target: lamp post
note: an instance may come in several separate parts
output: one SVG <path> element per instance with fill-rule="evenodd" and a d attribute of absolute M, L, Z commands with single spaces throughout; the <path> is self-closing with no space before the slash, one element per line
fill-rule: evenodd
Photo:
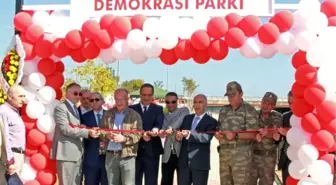
<path fill-rule="evenodd" d="M 24 5 L 24 0 L 16 0 L 15 3 L 15 14 L 16 14 L 22 11 L 23 3 Z M 20 31 L 19 31 L 14 28 L 14 32 L 15 36 L 16 34 L 20 34 Z"/>

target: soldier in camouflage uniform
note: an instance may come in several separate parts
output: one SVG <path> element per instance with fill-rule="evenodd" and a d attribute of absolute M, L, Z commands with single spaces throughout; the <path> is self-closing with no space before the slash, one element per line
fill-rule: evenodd
<path fill-rule="evenodd" d="M 267 128 L 280 128 L 282 124 L 282 114 L 274 110 L 277 100 L 277 96 L 271 92 L 267 92 L 264 96 L 261 103 L 261 108 L 259 112 L 259 127 L 264 128 L 256 137 L 257 143 L 255 143 L 253 150 L 253 163 L 254 169 L 251 176 L 251 181 L 249 185 L 257 185 L 259 180 L 259 185 L 273 185 L 274 180 L 275 176 L 275 169 L 277 158 L 277 145 L 278 144 L 274 143 L 280 139 L 280 134 L 276 131 L 267 131 Z"/>
<path fill-rule="evenodd" d="M 252 146 L 257 134 L 253 132 L 238 132 L 241 131 L 259 129 L 258 124 L 258 116 L 257 112 L 253 106 L 243 101 L 243 92 L 240 84 L 235 81 L 228 83 L 225 96 L 228 96 L 228 98 L 230 105 L 224 106 L 220 112 L 219 117 L 219 132 L 216 133 L 216 137 L 219 141 L 220 145 L 219 151 L 220 165 L 220 177 L 221 185 L 250 185 L 250 176 L 252 168 Z"/>

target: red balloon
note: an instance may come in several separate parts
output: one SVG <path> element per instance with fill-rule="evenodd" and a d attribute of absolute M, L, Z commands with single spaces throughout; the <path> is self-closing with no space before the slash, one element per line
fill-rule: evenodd
<path fill-rule="evenodd" d="M 65 69 L 64 63 L 61 61 L 59 61 L 55 63 L 56 65 L 56 71 L 60 71 L 59 72 L 63 73 Z"/>
<path fill-rule="evenodd" d="M 300 50 L 294 54 L 292 58 L 292 64 L 295 69 L 297 69 L 301 66 L 307 64 L 308 64 L 306 57 L 306 52 L 305 52 L 301 50 Z"/>
<path fill-rule="evenodd" d="M 128 33 L 132 30 L 132 25 L 129 19 L 125 17 L 119 16 L 115 18 L 114 18 L 109 28 L 109 31 L 116 37 L 120 39 L 124 39 L 126 38 Z"/>
<path fill-rule="evenodd" d="M 85 39 L 85 38 L 82 32 L 78 30 L 72 30 L 66 34 L 65 39 L 65 44 L 66 44 L 68 48 L 73 49 L 77 49 L 81 48 L 84 43 Z"/>
<path fill-rule="evenodd" d="M 33 16 L 34 12 L 33 10 L 22 10 L 21 12 L 27 13 L 31 16 Z"/>
<path fill-rule="evenodd" d="M 110 47 L 113 43 L 114 41 L 114 37 L 109 34 L 107 30 L 100 30 L 96 35 L 95 39 L 94 40 L 95 44 L 101 49 L 106 49 Z"/>
<path fill-rule="evenodd" d="M 332 174 L 334 174 L 335 170 L 335 155 L 333 154 L 326 154 L 319 158 L 319 160 L 323 160 L 327 162 L 331 167 L 332 171 Z"/>
<path fill-rule="evenodd" d="M 242 18 L 239 14 L 235 13 L 229 13 L 229 14 L 225 16 L 225 18 L 228 23 L 229 28 L 231 28 L 236 27 L 236 26 L 240 21 Z"/>
<path fill-rule="evenodd" d="M 299 116 L 297 117 L 302 117 L 307 114 L 313 111 L 314 110 L 314 106 L 313 106 L 309 104 L 303 99 L 296 98 L 292 105 L 292 108 L 291 108 L 294 115 Z"/>
<path fill-rule="evenodd" d="M 35 53 L 33 45 L 29 43 L 25 42 L 22 43 L 23 47 L 23 48 L 26 54 L 25 60 L 30 60 L 36 57 L 36 53 Z"/>
<path fill-rule="evenodd" d="M 292 178 L 294 177 L 288 176 L 286 180 L 286 185 L 297 185 L 298 184 L 299 180 Z"/>
<path fill-rule="evenodd" d="M 329 17 L 328 20 L 328 26 L 330 26 L 331 28 L 331 26 L 335 27 L 336 25 L 336 16 L 331 16 L 333 17 Z"/>
<path fill-rule="evenodd" d="M 49 170 L 41 170 L 43 171 L 39 171 L 36 176 L 36 180 L 40 182 L 41 184 L 46 185 L 54 185 L 56 182 L 56 174 Z"/>
<path fill-rule="evenodd" d="M 324 120 L 324 121 L 328 123 L 335 119 L 336 117 L 336 103 L 332 101 L 326 100 L 319 104 L 321 105 L 316 106 L 316 111 L 320 118 Z"/>
<path fill-rule="evenodd" d="M 25 152 L 25 156 L 29 157 L 33 156 L 33 155 L 38 153 L 39 152 L 39 148 L 38 146 L 34 146 L 32 145 L 28 142 L 26 144 Z"/>
<path fill-rule="evenodd" d="M 46 86 L 49 86 L 56 90 L 62 87 L 64 83 L 64 77 L 62 73 L 57 71 L 56 70 L 53 74 L 46 77 Z"/>
<path fill-rule="evenodd" d="M 329 132 L 324 130 L 321 130 L 315 133 L 311 136 L 311 141 L 312 143 L 318 150 L 323 151 L 328 151 L 334 144 L 335 143 L 333 135 Z"/>
<path fill-rule="evenodd" d="M 207 50 L 196 50 L 195 55 L 194 53 L 193 59 L 196 63 L 200 64 L 204 64 L 208 62 L 210 59 L 210 57 Z"/>
<path fill-rule="evenodd" d="M 39 148 L 39 153 L 46 157 L 47 158 L 49 158 L 50 154 L 50 150 L 52 143 L 50 142 L 46 142 L 45 144 L 41 145 L 40 150 Z"/>
<path fill-rule="evenodd" d="M 250 37 L 251 37 L 257 34 L 259 29 L 261 25 L 261 22 L 258 16 L 251 15 L 247 15 L 249 16 L 245 16 L 242 20 L 241 19 L 237 26 L 239 28 L 244 32 L 245 36 Z"/>
<path fill-rule="evenodd" d="M 71 50 L 65 43 L 65 39 L 60 38 L 56 39 L 53 43 L 52 52 L 56 57 L 61 58 L 65 57 L 70 54 Z"/>
<path fill-rule="evenodd" d="M 46 157 L 39 153 L 35 154 L 30 158 L 30 163 L 31 167 L 37 171 L 39 171 L 45 169 L 47 164 L 47 160 Z"/>
<path fill-rule="evenodd" d="M 304 98 L 304 92 L 306 88 L 306 86 L 301 85 L 297 82 L 293 82 L 295 83 L 293 84 L 291 89 L 294 97 L 299 98 Z"/>
<path fill-rule="evenodd" d="M 221 39 L 217 40 L 212 40 L 208 49 L 208 53 L 211 58 L 218 61 L 222 60 L 227 56 L 229 52 L 229 48 L 225 41 Z"/>
<path fill-rule="evenodd" d="M 34 47 L 37 57 L 38 56 L 42 58 L 48 58 L 52 56 L 52 51 L 53 43 L 52 45 L 51 41 L 43 39 L 41 39 L 37 41 Z"/>
<path fill-rule="evenodd" d="M 26 131 L 30 131 L 31 129 L 36 128 L 36 123 L 37 119 L 32 119 L 26 115 L 24 114 L 21 115 L 23 121 L 24 121 L 25 126 L 26 130 Z M 26 111 L 21 111 L 24 112 Z"/>
<path fill-rule="evenodd" d="M 61 100 L 63 96 L 63 92 L 61 88 L 56 88 L 58 89 L 54 89 L 56 93 L 56 98 L 57 100 Z"/>
<path fill-rule="evenodd" d="M 293 26 L 294 22 L 294 17 L 292 13 L 286 10 L 282 10 L 274 15 L 270 20 L 270 22 L 275 24 L 279 29 L 279 30 L 281 33 L 289 31 Z"/>
<path fill-rule="evenodd" d="M 24 185 L 40 185 L 40 183 L 36 180 L 32 180 L 25 182 Z"/>
<path fill-rule="evenodd" d="M 46 135 L 41 132 L 37 129 L 32 129 L 32 130 L 28 132 L 27 139 L 27 143 L 28 141 L 31 145 L 36 146 L 40 146 L 45 143 L 46 139 Z"/>
<path fill-rule="evenodd" d="M 312 84 L 305 89 L 304 93 L 304 97 L 307 102 L 312 105 L 316 106 L 322 103 L 326 97 L 326 93 L 324 87 L 319 84 Z"/>
<path fill-rule="evenodd" d="M 313 67 L 308 64 L 306 64 L 301 66 L 296 70 L 295 75 L 295 80 L 300 84 L 304 86 L 307 86 L 313 84 L 317 82 L 317 68 Z"/>
<path fill-rule="evenodd" d="M 190 41 L 191 39 L 191 43 L 195 49 L 200 50 L 204 50 L 208 48 L 210 44 L 210 38 L 208 34 L 205 30 L 199 30 L 195 31 L 192 35 Z"/>
<path fill-rule="evenodd" d="M 26 36 L 26 33 L 25 32 L 21 32 L 20 34 L 20 38 L 22 42 L 29 42 Z"/>
<path fill-rule="evenodd" d="M 85 57 L 83 58 L 92 59 L 96 59 L 94 58 L 98 57 L 99 53 L 100 53 L 100 49 L 94 42 L 89 40 L 90 41 L 86 41 L 81 49 L 82 55 Z"/>
<path fill-rule="evenodd" d="M 47 161 L 48 166 L 47 166 L 46 170 L 48 170 L 55 174 L 56 172 L 56 160 L 54 160 L 48 159 L 48 163 Z"/>
<path fill-rule="evenodd" d="M 76 49 L 78 50 L 72 50 L 70 54 L 70 55 L 73 61 L 74 60 L 76 62 L 81 63 L 86 61 L 87 60 L 83 55 L 81 51 L 81 49 Z"/>
<path fill-rule="evenodd" d="M 146 16 L 141 14 L 136 14 L 138 15 L 134 15 L 130 20 L 132 27 L 132 29 L 138 29 L 142 30 L 143 25 L 147 18 Z"/>
<path fill-rule="evenodd" d="M 241 47 L 244 44 L 245 40 L 246 37 L 244 33 L 241 29 L 237 28 L 230 28 L 226 34 L 225 35 L 225 40 L 229 47 L 232 48 L 236 49 Z"/>
<path fill-rule="evenodd" d="M 323 129 L 328 131 L 329 132 L 334 135 L 336 134 L 336 119 L 332 120 L 331 122 L 327 123 L 324 125 L 322 125 L 322 127 Z"/>
<path fill-rule="evenodd" d="M 55 62 L 51 59 L 49 58 L 45 58 L 47 59 L 42 59 L 39 61 L 37 66 L 40 73 L 41 73 L 45 76 L 51 75 L 56 70 L 56 66 Z"/>
<path fill-rule="evenodd" d="M 22 32 L 25 32 L 28 27 L 32 25 L 33 25 L 33 21 L 31 15 L 27 14 L 29 13 L 22 12 L 20 12 L 16 14 L 13 21 L 14 21 L 14 25 L 16 30 L 18 30 Z"/>
<path fill-rule="evenodd" d="M 303 116 L 301 121 L 301 125 L 303 129 L 304 130 L 309 133 L 311 133 L 313 134 L 320 130 L 321 130 L 321 124 L 320 124 L 316 114 L 314 113 L 309 113 Z"/>
<path fill-rule="evenodd" d="M 275 24 L 271 23 L 266 23 L 261 26 L 258 32 L 258 37 L 261 42 L 265 44 L 274 44 L 276 42 L 280 35 L 280 33 L 279 29 Z"/>
<path fill-rule="evenodd" d="M 99 23 L 97 21 L 93 20 L 88 20 L 84 22 L 81 29 L 84 36 L 90 40 L 94 39 L 97 33 L 101 30 L 100 27 Z"/>
<path fill-rule="evenodd" d="M 105 15 L 101 17 L 99 24 L 100 24 L 101 29 L 108 29 L 110 26 L 112 22 L 115 17 L 114 15 L 110 14 L 105 14 Z"/>
<path fill-rule="evenodd" d="M 182 60 L 187 60 L 191 59 L 194 55 L 195 54 L 195 50 L 190 40 L 180 40 L 176 47 L 175 46 L 174 51 L 177 57 Z"/>
<path fill-rule="evenodd" d="M 321 12 L 323 12 L 329 19 L 329 17 L 336 16 L 336 1 L 334 0 L 325 0 L 321 5 L 321 10 L 320 8 Z"/>
<path fill-rule="evenodd" d="M 214 17 L 210 19 L 207 25 L 207 32 L 209 35 L 211 37 L 215 39 L 219 39 L 225 36 L 225 33 L 228 31 L 229 27 L 229 26 L 226 20 L 222 17 Z"/>
<path fill-rule="evenodd" d="M 38 40 L 43 39 L 44 35 L 44 31 L 42 27 L 38 25 L 32 25 L 28 27 L 25 33 L 26 33 L 26 37 L 28 41 L 32 43 L 36 43 Z"/>
<path fill-rule="evenodd" d="M 335 153 L 336 151 L 336 141 L 333 145 L 327 152 Z"/>
<path fill-rule="evenodd" d="M 162 53 L 160 55 L 160 59 L 163 63 L 167 65 L 171 65 L 175 64 L 178 60 L 178 59 L 174 51 L 174 49 L 169 50 L 163 49 L 162 48 Z"/>

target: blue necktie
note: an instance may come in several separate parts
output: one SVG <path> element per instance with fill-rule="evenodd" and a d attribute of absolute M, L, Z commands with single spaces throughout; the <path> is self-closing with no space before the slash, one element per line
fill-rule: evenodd
<path fill-rule="evenodd" d="M 201 119 L 199 117 L 195 117 L 192 123 L 192 126 L 191 131 L 195 131 L 196 128 L 198 124 L 198 121 Z"/>
<path fill-rule="evenodd" d="M 97 126 L 101 125 L 100 124 L 101 118 L 101 114 L 98 113 L 97 116 Z"/>

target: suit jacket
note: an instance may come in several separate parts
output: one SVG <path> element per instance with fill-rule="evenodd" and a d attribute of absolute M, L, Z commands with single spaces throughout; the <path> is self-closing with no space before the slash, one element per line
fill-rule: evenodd
<path fill-rule="evenodd" d="M 178 164 L 179 168 L 184 168 L 189 167 L 190 169 L 201 170 L 210 170 L 210 147 L 212 138 L 214 134 L 202 133 L 197 133 L 200 132 L 211 131 L 215 131 L 218 123 L 215 119 L 207 114 L 205 114 L 199 122 L 195 130 L 196 132 L 190 134 L 189 139 L 183 138 Z M 183 122 L 180 129 L 183 130 L 191 130 L 192 123 L 195 116 L 195 114 L 190 114 L 184 118 Z"/>
<path fill-rule="evenodd" d="M 64 161 L 71 161 L 75 162 L 79 160 L 82 156 L 84 150 L 83 145 L 82 138 L 88 138 L 88 129 L 84 129 L 76 127 L 71 127 L 70 124 L 76 125 L 80 125 L 80 118 L 75 114 L 74 110 L 70 104 L 65 100 L 65 101 L 57 105 L 54 111 L 54 119 L 56 124 L 54 137 L 51 149 L 50 156 L 51 159 L 59 160 Z"/>
<path fill-rule="evenodd" d="M 101 157 L 99 154 L 99 138 L 90 138 L 84 140 L 84 160 L 83 164 L 86 166 L 96 166 L 100 163 L 100 159 Z M 100 123 L 97 123 L 95 115 L 93 110 L 90 111 L 82 115 L 82 124 L 88 127 L 99 127 Z M 104 116 L 102 115 L 101 115 L 102 117 Z"/>
<path fill-rule="evenodd" d="M 164 119 L 163 130 L 167 130 L 170 126 L 173 130 L 179 129 L 181 127 L 183 120 L 185 116 L 190 114 L 189 109 L 186 107 L 181 107 L 183 108 L 178 108 L 174 111 L 171 113 L 167 113 L 164 115 Z M 181 142 L 176 141 L 175 136 L 176 138 L 176 134 L 171 134 L 173 135 L 168 135 L 165 139 L 164 148 L 164 152 L 162 157 L 162 161 L 163 163 L 167 163 L 170 157 L 171 153 L 171 146 L 173 143 L 173 146 L 176 152 L 176 155 L 179 156 L 181 146 Z"/>
<path fill-rule="evenodd" d="M 6 149 L 6 143 L 4 131 L 4 125 L 2 124 L 4 124 L 0 119 L 0 162 L 5 163 L 7 162 Z"/>
<path fill-rule="evenodd" d="M 287 163 L 291 160 L 288 157 L 286 152 L 285 149 L 286 146 L 284 145 L 288 145 L 287 141 L 285 136 L 283 136 L 282 135 L 281 140 L 279 147 L 279 152 L 278 157 L 279 155 L 278 164 L 278 168 L 279 170 L 285 168 L 286 163 Z M 285 112 L 283 115 L 283 123 L 282 127 L 286 128 L 290 128 L 291 127 L 290 122 L 290 118 L 293 114 L 290 110 L 289 112 Z"/>
<path fill-rule="evenodd" d="M 130 106 L 130 108 L 136 111 L 136 112 L 140 114 L 142 120 L 143 126 L 143 130 L 148 131 L 152 130 L 154 128 L 158 128 L 159 130 L 162 128 L 164 116 L 163 113 L 163 107 L 152 103 L 149 105 L 148 109 L 145 114 L 143 113 L 142 108 L 140 102 L 139 104 L 135 104 Z M 149 142 L 145 142 L 142 137 L 139 143 L 139 147 L 140 149 L 144 148 L 147 154 L 152 157 L 161 155 L 163 153 L 163 149 L 161 139 L 160 137 L 152 137 L 150 141 Z"/>
<path fill-rule="evenodd" d="M 121 157 L 123 157 L 136 156 L 137 154 L 138 143 L 141 137 L 141 133 L 123 133 L 126 139 L 125 142 L 121 143 L 122 145 L 122 150 Z M 142 130 L 143 127 L 141 118 L 139 114 L 135 111 L 127 107 L 124 111 L 125 116 L 122 125 L 122 129 L 125 130 Z M 107 129 L 105 128 L 113 129 L 115 117 L 116 112 L 117 112 L 116 108 L 112 108 L 104 113 L 100 126 L 100 128 Z M 107 138 L 105 143 L 106 149 L 107 149 L 109 141 Z"/>

